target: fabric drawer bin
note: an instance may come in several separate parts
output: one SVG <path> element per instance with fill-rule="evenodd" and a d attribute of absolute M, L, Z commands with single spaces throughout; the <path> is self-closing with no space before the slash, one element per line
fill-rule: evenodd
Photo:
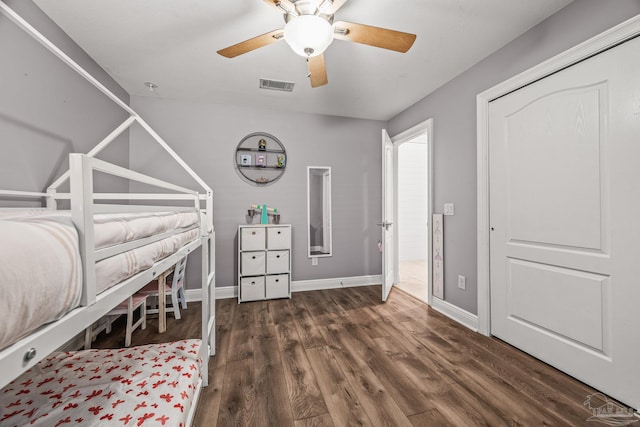
<path fill-rule="evenodd" d="M 268 274 L 285 273 L 289 271 L 289 251 L 270 251 L 267 255 L 267 264 L 266 273 Z"/>
<path fill-rule="evenodd" d="M 289 298 L 289 274 L 281 274 L 279 275 L 274 275 L 266 276 L 265 293 L 267 299 L 278 298 Z"/>
<path fill-rule="evenodd" d="M 266 228 L 260 227 L 250 228 L 243 228 L 241 231 L 241 251 L 254 250 L 264 250 L 266 246 L 265 245 L 266 240 L 265 238 L 266 234 L 264 229 Z"/>
<path fill-rule="evenodd" d="M 265 252 L 243 252 L 241 256 L 241 275 L 260 275 L 265 273 Z"/>
<path fill-rule="evenodd" d="M 290 249 L 290 227 L 271 227 L 267 229 L 267 246 L 269 250 L 280 249 Z"/>
<path fill-rule="evenodd" d="M 241 279 L 240 285 L 240 289 L 241 297 L 243 301 L 265 300 L 265 279 L 263 275 L 258 277 L 245 277 Z"/>

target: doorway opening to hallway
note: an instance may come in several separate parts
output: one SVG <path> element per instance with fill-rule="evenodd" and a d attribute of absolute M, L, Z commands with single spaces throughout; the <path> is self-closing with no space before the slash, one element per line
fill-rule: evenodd
<path fill-rule="evenodd" d="M 396 217 L 398 226 L 397 230 L 398 260 L 398 281 L 396 286 L 400 289 L 425 302 L 428 302 L 428 264 L 429 202 L 429 184 L 428 133 L 424 132 L 405 142 L 400 142 L 397 147 L 397 205 Z"/>

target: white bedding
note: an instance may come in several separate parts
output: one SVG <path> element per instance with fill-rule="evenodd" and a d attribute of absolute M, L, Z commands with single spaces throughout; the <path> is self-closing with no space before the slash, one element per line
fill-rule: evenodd
<path fill-rule="evenodd" d="M 141 271 L 148 269 L 156 262 L 174 253 L 184 245 L 196 239 L 199 235 L 199 229 L 192 229 L 192 230 L 175 235 L 169 237 L 154 243 L 102 260 L 96 264 L 96 272 L 97 294 L 128 278 Z"/>
<path fill-rule="evenodd" d="M 0 427 L 11 427 L 31 425 L 45 427 L 70 425 L 79 426 L 184 426 L 192 404 L 203 361 L 199 359 L 200 340 L 184 340 L 176 342 L 110 350 L 91 350 L 63 353 L 53 353 L 0 391 Z"/>
<path fill-rule="evenodd" d="M 181 228 L 185 228 L 197 223 L 200 215 L 196 212 L 155 212 L 153 213 L 100 214 L 94 215 L 94 234 L 95 248 L 99 249 L 118 244 L 127 242 Z M 43 218 L 61 217 L 66 218 L 71 218 L 71 211 L 54 211 L 47 209 L 18 209 L 20 210 L 0 212 L 0 220 L 22 221 Z"/>
<path fill-rule="evenodd" d="M 11 344 L 43 324 L 60 318 L 68 311 L 79 304 L 82 288 L 82 274 L 81 263 L 78 247 L 78 235 L 69 217 L 53 216 L 31 221 L 8 221 L 0 220 L 0 313 L 4 313 L 0 324 L 0 349 Z"/>
<path fill-rule="evenodd" d="M 82 275 L 77 233 L 68 212 L 40 209 L 0 212 L 0 311 L 3 315 L 3 320 L 0 324 L 0 350 L 10 345 L 42 325 L 58 319 L 79 304 L 82 288 Z M 168 256 L 198 237 L 200 231 L 196 228 L 139 248 L 102 260 L 96 264 L 96 292 L 99 293 L 143 270 L 150 268 L 154 263 Z M 198 214 L 152 213 L 154 214 L 108 215 L 96 216 L 95 236 L 102 247 L 164 232 L 174 228 L 182 228 L 198 222 Z"/>

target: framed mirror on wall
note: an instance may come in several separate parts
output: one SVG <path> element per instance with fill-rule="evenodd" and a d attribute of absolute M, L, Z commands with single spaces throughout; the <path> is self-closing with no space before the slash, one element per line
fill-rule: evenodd
<path fill-rule="evenodd" d="M 308 224 L 308 258 L 332 256 L 332 232 L 331 209 L 331 168 L 327 167 L 307 166 L 307 202 Z"/>

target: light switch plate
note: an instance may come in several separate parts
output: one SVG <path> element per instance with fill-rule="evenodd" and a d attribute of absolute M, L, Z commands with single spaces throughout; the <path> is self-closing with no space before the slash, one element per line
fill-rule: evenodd
<path fill-rule="evenodd" d="M 317 266 L 318 264 L 318 259 L 319 258 L 315 257 L 310 258 L 312 259 L 312 266 Z"/>
<path fill-rule="evenodd" d="M 444 215 L 454 215 L 454 203 L 445 203 L 444 206 Z"/>

